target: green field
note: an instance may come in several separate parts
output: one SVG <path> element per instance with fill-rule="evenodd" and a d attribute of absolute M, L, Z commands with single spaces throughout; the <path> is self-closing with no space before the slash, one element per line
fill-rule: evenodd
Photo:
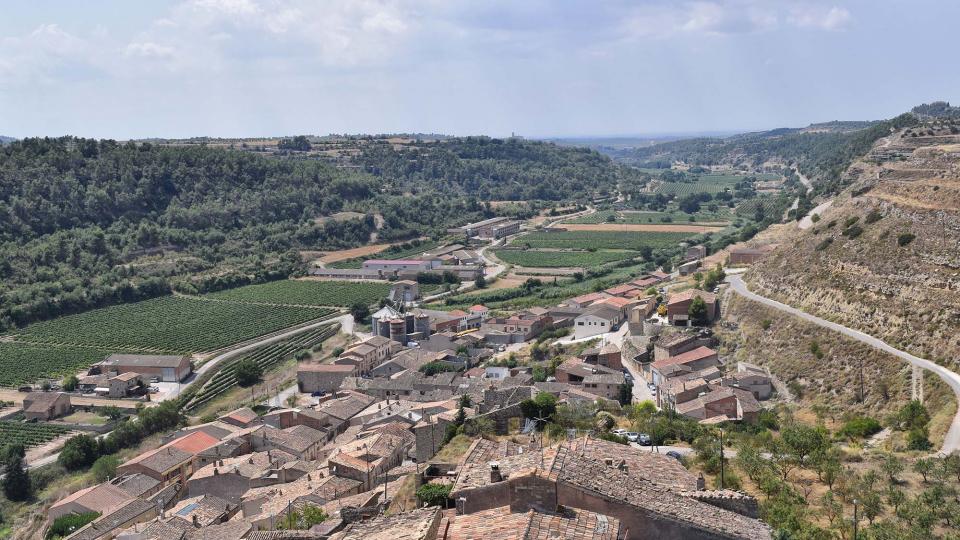
<path fill-rule="evenodd" d="M 705 209 L 693 214 L 688 214 L 679 210 L 655 211 L 623 210 L 625 211 L 602 210 L 564 222 L 566 223 L 583 224 L 618 223 L 631 224 L 684 223 L 703 223 L 728 222 L 733 217 L 728 207 L 718 205 L 717 212 L 711 212 Z M 615 220 L 611 221 L 609 216 L 615 216 Z"/>
<path fill-rule="evenodd" d="M 509 264 L 527 267 L 543 267 L 547 268 L 564 267 L 592 267 L 612 262 L 619 261 L 639 256 L 636 251 L 543 251 L 521 250 L 499 250 L 494 253 L 499 259 Z"/>
<path fill-rule="evenodd" d="M 262 284 L 252 285 L 227 290 L 206 295 L 211 298 L 240 302 L 250 302 L 318 306 L 350 306 L 357 302 L 372 304 L 387 296 L 392 285 L 382 282 L 321 281 L 305 280 L 280 280 Z"/>
<path fill-rule="evenodd" d="M 441 243 L 433 241 L 425 241 L 415 245 L 411 244 L 407 246 L 403 244 L 393 246 L 383 251 L 367 257 L 348 259 L 327 264 L 326 267 L 340 269 L 361 268 L 363 261 L 371 259 L 387 259 L 392 260 L 418 256 L 424 252 L 432 250 L 438 247 Z"/>
<path fill-rule="evenodd" d="M 574 231 L 562 232 L 536 232 L 516 238 L 510 245 L 515 246 L 528 246 L 532 248 L 607 249 L 615 249 L 638 250 L 645 246 L 649 246 L 654 249 L 672 246 L 693 235 L 689 233 L 667 232 Z"/>
<path fill-rule="evenodd" d="M 239 303 L 212 301 L 181 297 L 168 296 L 135 303 L 113 306 L 30 325 L 16 333 L 16 339 L 23 341 L 68 346 L 73 345 L 115 349 L 182 353 L 210 351 L 312 320 L 330 315 L 334 310 L 326 308 L 304 307 L 278 307 Z"/>
<path fill-rule="evenodd" d="M 665 182 L 657 187 L 653 192 L 660 194 L 673 194 L 679 196 L 683 196 L 694 193 L 706 193 L 715 194 L 728 189 L 732 190 L 736 184 L 752 177 L 758 180 L 777 180 L 779 176 L 772 173 L 760 173 L 758 174 L 703 174 L 690 177 L 696 181 L 686 182 Z"/>
<path fill-rule="evenodd" d="M 5 446 L 12 444 L 20 444 L 27 448 L 42 445 L 60 436 L 70 432 L 70 428 L 44 423 L 30 423 L 11 421 L 0 421 L 0 445 Z"/>
<path fill-rule="evenodd" d="M 90 348 L 78 348 L 38 346 L 13 342 L 0 342 L 0 386 L 15 387 L 23 383 L 34 382 L 40 379 L 59 379 L 65 375 L 75 373 L 106 357 L 110 351 Z"/>
<path fill-rule="evenodd" d="M 238 362 L 244 359 L 250 359 L 257 363 L 264 372 L 281 362 L 294 357 L 296 353 L 302 350 L 309 349 L 336 334 L 339 329 L 339 324 L 330 324 L 300 334 L 292 338 L 260 347 L 250 353 L 231 360 L 216 372 L 190 400 L 186 406 L 186 410 L 194 411 L 236 386 L 237 382 L 234 373 Z"/>

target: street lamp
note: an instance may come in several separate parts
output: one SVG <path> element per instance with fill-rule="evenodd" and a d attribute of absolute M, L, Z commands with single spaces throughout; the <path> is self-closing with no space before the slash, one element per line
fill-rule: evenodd
<path fill-rule="evenodd" d="M 718 428 L 719 435 L 720 451 L 720 471 L 719 486 L 720 490 L 724 490 L 724 457 L 723 436 L 723 432 L 722 428 Z"/>

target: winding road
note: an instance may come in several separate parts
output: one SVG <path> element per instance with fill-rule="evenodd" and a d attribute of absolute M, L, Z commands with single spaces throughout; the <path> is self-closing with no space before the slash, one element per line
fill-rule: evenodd
<path fill-rule="evenodd" d="M 331 318 L 295 328 L 278 334 L 274 334 L 264 338 L 230 350 L 222 353 L 205 362 L 194 372 L 189 381 L 175 387 L 158 398 L 154 401 L 163 401 L 175 398 L 203 374 L 212 369 L 223 361 L 270 343 L 276 342 L 319 327 L 336 323 L 340 323 L 342 333 L 349 334 L 354 333 L 354 320 L 351 314 L 345 314 L 334 318 Z"/>
<path fill-rule="evenodd" d="M 960 404 L 960 375 L 931 361 L 918 357 L 893 347 L 879 339 L 864 333 L 815 316 L 795 308 L 752 292 L 747 288 L 740 275 L 731 275 L 727 279 L 733 291 L 748 299 L 790 314 L 817 325 L 840 333 L 846 336 L 898 357 L 913 365 L 929 371 L 935 374 L 952 388 Z M 946 453 L 951 453 L 960 449 L 960 407 L 957 412 L 945 437 L 941 452 Z"/>

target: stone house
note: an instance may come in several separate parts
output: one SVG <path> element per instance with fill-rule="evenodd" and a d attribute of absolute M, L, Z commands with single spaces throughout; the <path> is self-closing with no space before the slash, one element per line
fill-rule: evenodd
<path fill-rule="evenodd" d="M 23 402 L 23 409 L 26 420 L 31 421 L 47 421 L 70 414 L 72 407 L 69 395 L 59 392 L 31 392 L 24 397 Z"/>

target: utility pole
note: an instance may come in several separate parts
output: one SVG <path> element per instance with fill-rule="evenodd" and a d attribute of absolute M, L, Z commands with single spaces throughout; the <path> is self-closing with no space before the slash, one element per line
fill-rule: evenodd
<path fill-rule="evenodd" d="M 863 369 L 863 360 L 862 355 L 859 360 L 859 371 L 860 393 L 860 402 L 863 402 L 865 398 L 864 386 Z"/>
<path fill-rule="evenodd" d="M 853 540 L 857 540 L 858 532 L 858 499 L 853 499 L 854 512 L 853 531 Z"/>
<path fill-rule="evenodd" d="M 720 473 L 719 486 L 720 490 L 724 490 L 724 459 L 723 436 L 723 431 L 721 427 L 719 430 L 720 452 Z"/>

